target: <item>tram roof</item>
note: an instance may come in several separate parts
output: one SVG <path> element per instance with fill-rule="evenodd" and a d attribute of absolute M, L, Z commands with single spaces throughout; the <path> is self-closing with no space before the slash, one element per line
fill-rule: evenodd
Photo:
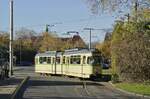
<path fill-rule="evenodd" d="M 61 56 L 62 54 L 63 53 L 63 55 L 69 55 L 74 54 L 78 54 L 91 53 L 96 51 L 96 49 L 89 49 L 91 50 L 87 49 L 80 49 L 76 48 L 78 49 L 73 49 L 65 50 L 64 53 L 63 52 L 56 51 L 47 51 L 43 53 L 39 53 L 35 55 L 37 56 L 46 57 L 54 56 L 58 55 L 56 56 Z"/>
<path fill-rule="evenodd" d="M 44 53 L 39 53 L 35 55 L 38 56 L 46 57 L 51 56 L 55 56 L 57 53 L 57 57 L 58 56 L 62 55 L 62 52 L 52 51 L 47 51 Z"/>
<path fill-rule="evenodd" d="M 64 55 L 76 54 L 80 54 L 84 53 L 82 54 L 87 53 L 91 53 L 97 50 L 95 49 L 89 49 L 91 50 L 87 49 L 71 49 L 69 50 L 65 50 Z"/>

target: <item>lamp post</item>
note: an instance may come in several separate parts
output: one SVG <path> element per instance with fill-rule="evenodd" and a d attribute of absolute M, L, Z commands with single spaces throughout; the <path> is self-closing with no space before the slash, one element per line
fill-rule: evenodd
<path fill-rule="evenodd" d="M 91 48 L 91 34 L 92 30 L 96 30 L 105 31 L 110 31 L 112 29 L 101 29 L 89 28 L 84 28 L 84 30 L 89 30 L 90 31 L 89 42 L 89 51 Z"/>
<path fill-rule="evenodd" d="M 84 28 L 84 30 L 89 30 L 90 31 L 89 44 L 89 51 L 91 48 L 91 31 L 95 29 L 91 28 Z"/>
<path fill-rule="evenodd" d="M 10 0 L 10 35 L 9 48 L 9 76 L 12 76 L 13 74 L 13 69 L 12 71 L 13 63 L 13 0 Z"/>
<path fill-rule="evenodd" d="M 47 34 L 49 31 L 49 27 L 52 27 L 56 25 L 52 25 L 46 24 L 46 30 Z"/>
<path fill-rule="evenodd" d="M 21 38 L 19 39 L 19 43 L 20 55 L 20 64 L 21 66 L 22 56 L 22 51 L 21 53 L 22 49 L 22 44 L 21 46 L 22 42 Z"/>

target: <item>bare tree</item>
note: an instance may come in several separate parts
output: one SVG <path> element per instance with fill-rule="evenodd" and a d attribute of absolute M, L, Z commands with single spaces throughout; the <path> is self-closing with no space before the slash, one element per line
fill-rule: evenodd
<path fill-rule="evenodd" d="M 16 31 L 16 36 L 15 34 L 16 38 L 17 39 L 22 38 L 26 39 L 24 38 L 30 38 L 34 36 L 36 36 L 36 32 L 32 30 L 26 28 L 22 28 Z"/>
<path fill-rule="evenodd" d="M 93 14 L 96 14 L 104 12 L 117 12 L 121 13 L 122 11 L 120 10 L 124 9 L 128 9 L 129 7 L 129 9 L 133 7 L 136 7 L 137 9 L 137 6 L 144 7 L 150 7 L 150 0 L 86 0 L 86 2 L 90 9 Z"/>

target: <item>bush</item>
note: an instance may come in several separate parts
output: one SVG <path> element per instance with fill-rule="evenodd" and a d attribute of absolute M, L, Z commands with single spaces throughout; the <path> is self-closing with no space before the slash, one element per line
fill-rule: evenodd
<path fill-rule="evenodd" d="M 116 83 L 119 82 L 119 75 L 117 74 L 113 74 L 112 76 L 112 80 L 111 78 L 112 83 Z"/>
<path fill-rule="evenodd" d="M 114 73 L 120 74 L 119 75 L 120 78 L 126 81 L 142 82 L 145 81 L 150 80 L 150 30 L 148 30 L 144 28 L 145 24 L 148 21 L 142 20 L 141 21 L 133 22 L 121 22 L 116 25 L 112 35 L 111 53 L 112 55 L 112 66 Z M 114 78 L 113 78 L 113 79 L 117 80 Z"/>

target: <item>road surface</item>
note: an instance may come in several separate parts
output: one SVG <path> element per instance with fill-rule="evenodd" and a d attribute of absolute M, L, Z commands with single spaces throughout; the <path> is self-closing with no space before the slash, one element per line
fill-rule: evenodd
<path fill-rule="evenodd" d="M 34 67 L 30 66 L 25 66 L 27 67 L 16 67 L 14 73 L 15 75 L 20 76 L 30 76 L 30 80 L 29 78 L 27 89 L 25 90 L 23 98 L 26 99 L 141 99 L 141 98 L 136 96 L 132 96 L 128 94 L 124 93 L 107 86 L 107 82 L 102 82 L 96 83 L 91 81 L 85 80 L 81 80 L 77 78 L 72 78 L 61 76 L 48 76 L 50 77 L 44 76 L 40 76 L 39 74 L 35 74 L 34 71 Z"/>

